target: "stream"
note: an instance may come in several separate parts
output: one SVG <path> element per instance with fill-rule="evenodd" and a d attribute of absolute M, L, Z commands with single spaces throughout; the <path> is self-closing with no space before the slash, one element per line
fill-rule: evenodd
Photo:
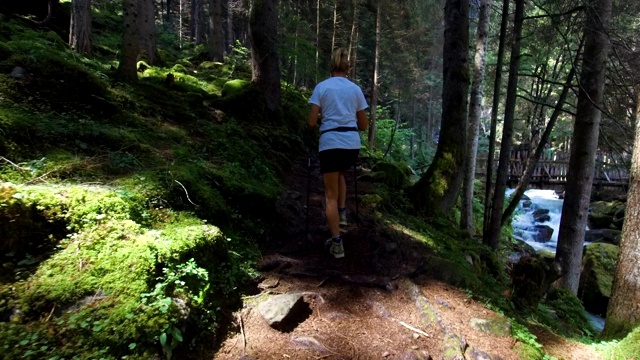
<path fill-rule="evenodd" d="M 531 189 L 526 191 L 515 212 L 512 223 L 514 238 L 525 242 L 537 251 L 542 250 L 547 250 L 555 253 L 557 246 L 559 228 L 562 210 L 563 201 L 554 190 Z M 587 313 L 593 326 L 598 331 L 603 331 L 605 319 L 588 312 Z M 513 193 L 514 189 L 507 189 L 506 194 L 507 199 Z"/>

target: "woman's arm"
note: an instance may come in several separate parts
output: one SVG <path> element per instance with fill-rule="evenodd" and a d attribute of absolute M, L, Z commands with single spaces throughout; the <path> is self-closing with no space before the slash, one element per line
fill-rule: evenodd
<path fill-rule="evenodd" d="M 311 129 L 315 127 L 318 121 L 318 116 L 320 111 L 320 107 L 316 104 L 312 104 L 307 123 L 307 128 Z"/>
<path fill-rule="evenodd" d="M 358 130 L 362 131 L 367 130 L 369 123 L 365 110 L 361 110 L 356 112 Z"/>

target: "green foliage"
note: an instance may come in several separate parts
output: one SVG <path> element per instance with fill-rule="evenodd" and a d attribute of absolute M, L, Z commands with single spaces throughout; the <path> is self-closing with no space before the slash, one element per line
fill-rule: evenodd
<path fill-rule="evenodd" d="M 543 347 L 537 341 L 537 337 L 530 332 L 527 327 L 523 325 L 516 321 L 512 321 L 512 336 L 519 341 L 517 346 L 517 350 L 519 354 L 521 359 L 533 360 L 540 359 L 544 359 L 544 354 Z"/>
<path fill-rule="evenodd" d="M 572 336 L 591 337 L 596 333 L 587 317 L 583 306 L 579 299 L 566 289 L 553 288 L 547 295 L 545 303 L 555 314 L 550 321 L 545 323 L 556 331 L 565 336 Z"/>
<path fill-rule="evenodd" d="M 636 326 L 636 328 L 620 340 L 614 340 L 597 344 L 595 346 L 599 353 L 606 359 L 635 359 L 640 352 L 640 326 Z"/>

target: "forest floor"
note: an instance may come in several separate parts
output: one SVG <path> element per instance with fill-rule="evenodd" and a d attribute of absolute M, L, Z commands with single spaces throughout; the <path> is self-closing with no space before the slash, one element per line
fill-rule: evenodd
<path fill-rule="evenodd" d="M 279 212 L 284 214 L 287 237 L 272 242 L 272 246 L 264 251 L 260 268 L 262 276 L 254 294 L 245 297 L 243 307 L 229 316 L 231 323 L 226 338 L 220 340 L 216 353 L 201 354 L 200 359 L 428 359 L 454 358 L 459 359 L 520 359 L 518 341 L 511 336 L 482 331 L 470 324 L 472 319 L 495 319 L 501 316 L 474 299 L 465 291 L 438 280 L 427 272 L 417 272 L 425 258 L 416 255 L 420 248 L 410 236 L 389 241 L 386 232 L 379 228 L 379 219 L 374 219 L 373 210 L 360 206 L 359 221 L 344 228 L 345 259 L 334 259 L 323 245 L 329 236 L 323 213 L 323 189 L 316 158 L 312 159 L 310 176 L 308 180 L 307 157 L 296 160 L 287 182 L 288 190 L 279 205 Z M 288 330 L 282 331 L 269 327 L 256 306 L 272 294 L 302 293 L 309 309 Z M 590 347 L 554 334 L 545 327 L 530 330 L 535 334 L 545 353 L 560 359 L 600 359 L 599 355 Z M 348 206 L 351 212 L 350 221 L 354 222 L 355 203 L 352 172 L 347 175 L 349 193 Z M 304 209 L 307 199 L 307 181 L 309 181 L 310 213 L 308 234 Z M 360 196 L 370 191 L 372 185 L 362 182 L 358 184 Z"/>

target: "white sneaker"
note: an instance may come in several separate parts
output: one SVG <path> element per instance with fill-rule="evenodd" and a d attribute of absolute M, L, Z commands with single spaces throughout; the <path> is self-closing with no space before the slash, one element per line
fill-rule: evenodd
<path fill-rule="evenodd" d="M 333 241 L 333 239 L 331 238 L 327 240 L 327 245 L 329 245 L 330 243 L 329 252 L 336 258 L 344 258 L 345 255 L 342 241 L 338 242 Z"/>

